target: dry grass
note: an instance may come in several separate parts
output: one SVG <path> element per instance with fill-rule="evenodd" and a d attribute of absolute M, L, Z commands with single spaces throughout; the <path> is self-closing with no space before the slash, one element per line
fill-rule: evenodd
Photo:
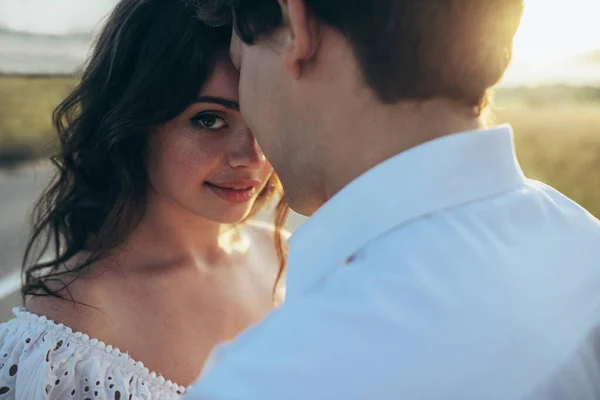
<path fill-rule="evenodd" d="M 51 121 L 52 111 L 75 85 L 75 79 L 70 77 L 28 77 L 0 75 L 0 156 L 6 156 L 10 153 L 25 153 L 35 156 L 47 154 L 51 150 L 54 143 L 54 136 Z"/>
<path fill-rule="evenodd" d="M 510 122 L 515 129 L 519 156 L 523 167 L 528 176 L 546 182 L 569 196 L 600 217 L 600 88 L 572 88 L 560 86 L 551 88 L 532 89 L 522 88 L 498 93 L 494 114 L 497 122 Z M 51 124 L 51 114 L 53 109 L 76 84 L 75 77 L 28 77 L 0 75 L 0 163 L 12 154 L 27 157 L 45 155 L 52 150 L 55 139 Z"/>
<path fill-rule="evenodd" d="M 548 183 L 581 204 L 596 216 L 600 218 L 600 103 L 551 105 L 539 106 L 526 106 L 516 103 L 506 105 L 495 113 L 499 122 L 510 122 L 515 131 L 518 155 L 523 168 L 529 177 Z"/>

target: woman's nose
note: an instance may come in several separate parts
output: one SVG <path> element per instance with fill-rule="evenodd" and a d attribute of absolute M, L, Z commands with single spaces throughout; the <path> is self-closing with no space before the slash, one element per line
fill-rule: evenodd
<path fill-rule="evenodd" d="M 229 161 L 230 165 L 234 168 L 241 168 L 243 167 L 253 169 L 259 168 L 265 163 L 266 159 L 256 139 L 250 130 L 248 130 L 238 138 L 230 154 Z"/>

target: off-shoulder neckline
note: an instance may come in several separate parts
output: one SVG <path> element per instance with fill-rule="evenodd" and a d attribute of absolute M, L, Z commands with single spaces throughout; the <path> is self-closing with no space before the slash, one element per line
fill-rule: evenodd
<path fill-rule="evenodd" d="M 136 372 L 150 383 L 161 386 L 165 386 L 178 394 L 182 394 L 186 392 L 188 388 L 166 379 L 162 375 L 148 369 L 142 362 L 134 360 L 129 354 L 123 352 L 117 348 L 107 344 L 84 333 L 74 331 L 69 327 L 62 324 L 58 324 L 44 316 L 40 316 L 35 314 L 23 307 L 13 308 L 13 313 L 18 320 L 25 320 L 45 327 L 74 339 L 80 342 L 84 345 L 107 353 L 116 359 L 129 365 L 138 371 Z"/>

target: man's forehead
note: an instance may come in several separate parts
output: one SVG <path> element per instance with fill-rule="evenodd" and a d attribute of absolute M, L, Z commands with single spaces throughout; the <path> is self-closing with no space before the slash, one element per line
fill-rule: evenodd
<path fill-rule="evenodd" d="M 242 43 L 234 29 L 232 32 L 230 46 L 230 57 L 232 62 L 234 66 L 238 69 L 240 68 L 240 59 L 241 55 Z"/>

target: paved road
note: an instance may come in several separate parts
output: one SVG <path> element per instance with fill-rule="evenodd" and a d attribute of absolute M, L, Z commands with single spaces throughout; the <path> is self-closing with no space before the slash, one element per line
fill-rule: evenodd
<path fill-rule="evenodd" d="M 36 198 L 47 185 L 50 178 L 50 168 L 45 164 L 36 164 L 14 171 L 0 171 L 0 279 L 15 271 L 15 267 L 20 265 L 22 256 L 29 233 L 28 229 L 29 213 Z"/>
<path fill-rule="evenodd" d="M 20 304 L 20 297 L 14 292 L 6 298 L 3 294 L 7 292 L 6 287 L 13 291 L 18 282 L 18 275 L 24 250 L 29 232 L 28 227 L 29 213 L 35 200 L 48 183 L 51 177 L 51 169 L 48 164 L 40 163 L 41 164 L 30 165 L 14 171 L 0 171 L 0 322 L 11 317 L 10 309 Z M 290 217 L 288 228 L 293 231 L 302 224 L 304 218 L 295 214 Z"/>
<path fill-rule="evenodd" d="M 20 269 L 21 261 L 29 233 L 28 228 L 29 213 L 36 198 L 46 186 L 50 179 L 50 167 L 46 164 L 34 164 L 15 170 L 0 170 L 0 322 L 11 317 L 10 309 L 20 304 L 20 295 L 13 290 L 18 286 L 18 273 Z M 3 296 L 12 289 L 13 293 L 7 297 Z"/>

